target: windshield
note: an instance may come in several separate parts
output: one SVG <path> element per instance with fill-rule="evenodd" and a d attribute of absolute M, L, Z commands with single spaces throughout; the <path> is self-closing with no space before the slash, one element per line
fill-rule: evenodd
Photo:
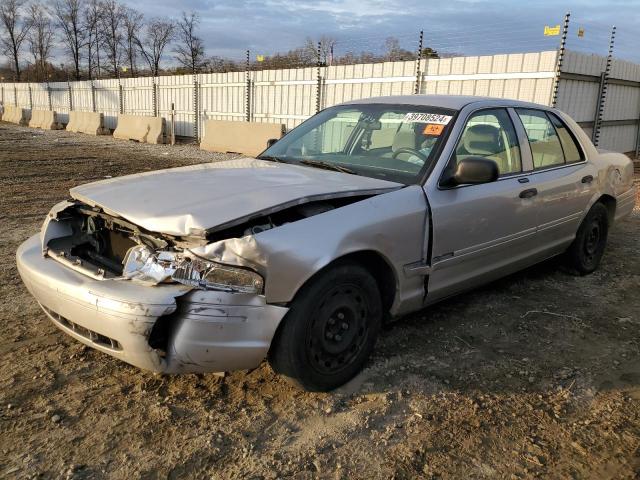
<path fill-rule="evenodd" d="M 455 111 L 425 106 L 382 104 L 360 104 L 331 107 L 309 119 L 265 151 L 259 158 L 300 164 L 315 168 L 325 168 L 408 184 L 418 183 L 434 161 L 441 143 L 451 125 Z"/>

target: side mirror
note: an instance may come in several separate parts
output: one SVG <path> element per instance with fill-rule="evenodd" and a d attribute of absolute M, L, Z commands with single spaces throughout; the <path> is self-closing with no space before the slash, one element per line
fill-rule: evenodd
<path fill-rule="evenodd" d="M 498 179 L 499 175 L 499 171 L 497 162 L 480 157 L 471 157 L 463 159 L 459 162 L 455 171 L 449 180 L 448 185 L 474 184 L 479 184 L 492 182 Z"/>
<path fill-rule="evenodd" d="M 274 145 L 274 144 L 278 142 L 279 139 L 275 138 L 270 138 L 272 139 L 267 140 L 267 148 L 269 148 Z"/>

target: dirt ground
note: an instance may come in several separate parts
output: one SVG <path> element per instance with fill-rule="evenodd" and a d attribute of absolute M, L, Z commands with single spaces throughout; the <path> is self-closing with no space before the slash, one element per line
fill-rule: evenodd
<path fill-rule="evenodd" d="M 20 242 L 37 232 L 50 206 L 66 197 L 69 187 L 110 176 L 219 159 L 226 156 L 201 153 L 193 146 L 150 146 L 62 132 L 44 132 L 0 123 L 0 323 L 0 478 L 171 478 L 397 478 L 595 478 L 636 479 L 640 477 L 640 207 L 631 218 L 613 228 L 601 269 L 587 277 L 569 276 L 553 260 L 403 319 L 385 330 L 365 371 L 340 391 L 324 394 L 303 393 L 276 376 L 266 363 L 252 372 L 236 372 L 224 378 L 208 375 L 161 377 L 146 373 L 79 344 L 53 327 L 23 286 L 16 270 L 14 254 Z"/>

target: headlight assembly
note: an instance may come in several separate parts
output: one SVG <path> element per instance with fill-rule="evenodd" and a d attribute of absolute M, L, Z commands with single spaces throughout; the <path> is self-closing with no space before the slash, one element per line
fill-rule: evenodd
<path fill-rule="evenodd" d="M 259 274 L 247 268 L 227 265 L 199 258 L 193 255 L 175 252 L 163 251 L 152 252 L 148 247 L 140 245 L 130 249 L 125 257 L 123 275 L 126 278 L 148 284 L 155 284 L 173 281 L 196 288 L 260 294 L 264 291 L 264 280 Z"/>
<path fill-rule="evenodd" d="M 257 273 L 246 268 L 236 267 L 222 264 L 192 257 L 185 257 L 182 262 L 178 265 L 171 278 L 175 281 L 191 286 L 199 288 L 232 291 L 248 293 L 262 293 L 264 286 L 263 278 Z"/>

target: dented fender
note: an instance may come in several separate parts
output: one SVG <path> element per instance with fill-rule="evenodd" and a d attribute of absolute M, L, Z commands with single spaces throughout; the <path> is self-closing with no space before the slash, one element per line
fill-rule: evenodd
<path fill-rule="evenodd" d="M 421 277 L 405 277 L 403 266 L 424 260 L 426 254 L 424 250 L 425 240 L 428 236 L 427 204 L 423 190 L 418 186 L 409 186 L 404 188 L 381 194 L 317 215 L 273 228 L 255 235 L 228 239 L 191 249 L 193 253 L 201 257 L 228 264 L 245 266 L 254 269 L 265 278 L 265 296 L 268 303 L 289 303 L 304 283 L 320 270 L 332 262 L 351 253 L 371 251 L 382 257 L 394 271 L 398 287 L 392 313 L 399 313 L 407 309 L 420 307 L 424 293 L 424 285 Z"/>

